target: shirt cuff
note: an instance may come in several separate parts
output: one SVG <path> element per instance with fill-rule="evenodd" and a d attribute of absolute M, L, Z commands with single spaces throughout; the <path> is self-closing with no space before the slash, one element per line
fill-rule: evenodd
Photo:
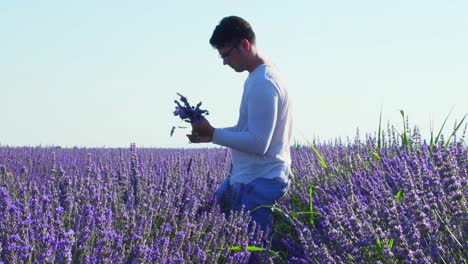
<path fill-rule="evenodd" d="M 212 143 L 223 146 L 225 146 L 227 136 L 226 138 L 225 134 L 226 136 L 226 129 L 222 128 L 216 128 L 214 131 L 212 138 Z"/>

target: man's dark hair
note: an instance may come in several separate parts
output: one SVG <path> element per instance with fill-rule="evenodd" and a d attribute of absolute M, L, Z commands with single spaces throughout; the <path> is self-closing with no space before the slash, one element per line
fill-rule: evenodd
<path fill-rule="evenodd" d="M 210 43 L 214 48 L 218 48 L 228 46 L 236 46 L 240 43 L 242 39 L 247 39 L 251 44 L 255 44 L 255 34 L 251 26 L 247 21 L 242 18 L 235 16 L 229 16 L 222 19 L 219 23 L 214 30 L 212 35 L 210 39 Z"/>

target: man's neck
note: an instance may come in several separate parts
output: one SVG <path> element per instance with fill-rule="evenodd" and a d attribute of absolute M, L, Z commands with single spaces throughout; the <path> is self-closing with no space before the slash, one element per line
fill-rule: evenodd
<path fill-rule="evenodd" d="M 266 63 L 266 60 L 261 56 L 257 54 L 256 54 L 255 58 L 254 56 L 251 62 L 247 68 L 247 70 L 250 74 L 251 73 L 259 66 Z"/>
<path fill-rule="evenodd" d="M 253 47 L 250 59 L 246 69 L 249 73 L 251 73 L 259 66 L 266 63 L 266 59 L 259 53 L 257 49 L 253 46 Z"/>

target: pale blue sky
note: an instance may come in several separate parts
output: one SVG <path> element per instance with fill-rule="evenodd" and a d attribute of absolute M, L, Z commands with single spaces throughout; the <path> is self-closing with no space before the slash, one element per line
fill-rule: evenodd
<path fill-rule="evenodd" d="M 249 21 L 256 32 L 259 50 L 274 62 L 283 74 L 294 101 L 295 137 L 298 141 L 316 138 L 323 140 L 354 138 L 357 128 L 364 134 L 377 132 L 381 106 L 384 125 L 391 123 L 401 130 L 402 124 L 399 109 L 404 109 L 413 125 L 417 125 L 427 139 L 431 121 L 438 130 L 452 107 L 454 108 L 446 127 L 450 127 L 468 111 L 468 0 L 437 1 L 418 0 L 394 1 L 239 1 L 23 1 L 0 1 L 0 145 L 21 146 L 52 145 L 98 147 L 128 147 L 130 142 L 149 147 L 190 147 L 185 136 L 189 130 L 176 130 L 174 137 L 169 137 L 170 127 L 181 123 L 172 114 L 177 91 L 183 94 L 194 104 L 200 100 L 211 113 L 209 119 L 216 128 L 235 124 L 246 73 L 236 73 L 221 61 L 208 42 L 214 28 L 223 16 L 238 15 Z"/>

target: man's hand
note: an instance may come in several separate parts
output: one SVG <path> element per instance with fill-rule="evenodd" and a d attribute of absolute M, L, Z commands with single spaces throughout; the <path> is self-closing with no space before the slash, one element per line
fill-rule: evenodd
<path fill-rule="evenodd" d="M 187 136 L 192 143 L 207 143 L 212 141 L 212 139 L 214 132 L 215 128 L 211 126 L 211 124 L 204 118 L 198 122 L 190 124 L 192 125 L 192 134 L 188 135 Z"/>

